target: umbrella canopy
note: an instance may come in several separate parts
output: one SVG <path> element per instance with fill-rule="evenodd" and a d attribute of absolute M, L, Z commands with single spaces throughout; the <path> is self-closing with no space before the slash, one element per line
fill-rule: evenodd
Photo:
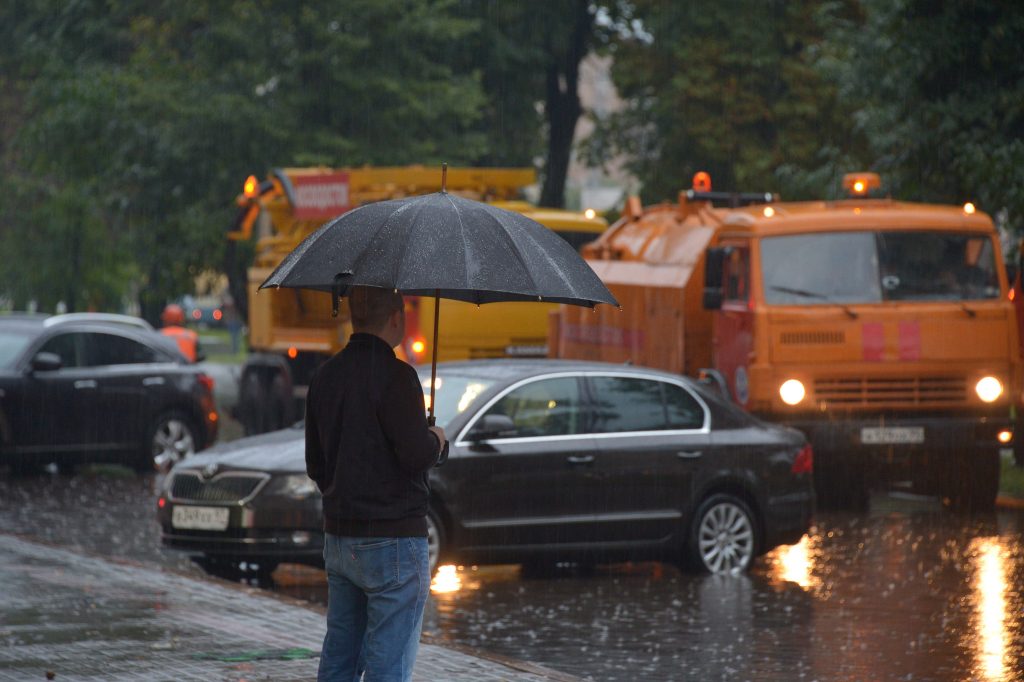
<path fill-rule="evenodd" d="M 260 287 L 310 288 L 344 296 L 349 286 L 358 285 L 395 289 L 406 295 L 427 295 L 475 303 L 507 301 L 543 301 L 592 307 L 598 303 L 619 304 L 589 266 L 567 242 L 547 228 L 523 215 L 444 192 L 368 204 L 346 213 L 321 227 L 291 252 Z"/>

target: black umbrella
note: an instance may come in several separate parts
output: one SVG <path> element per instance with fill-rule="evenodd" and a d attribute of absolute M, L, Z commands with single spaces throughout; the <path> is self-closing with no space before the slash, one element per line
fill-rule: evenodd
<path fill-rule="evenodd" d="M 447 193 L 443 188 L 437 193 L 368 204 L 346 213 L 322 226 L 290 252 L 259 288 L 277 287 L 319 290 L 332 293 L 335 316 L 339 297 L 346 294 L 350 286 L 362 285 L 396 290 L 405 295 L 424 295 L 476 303 L 519 301 L 543 301 L 592 307 L 598 303 L 619 304 L 578 253 L 555 232 L 520 214 Z M 430 421 L 433 425 L 439 304 L 435 305 Z"/>

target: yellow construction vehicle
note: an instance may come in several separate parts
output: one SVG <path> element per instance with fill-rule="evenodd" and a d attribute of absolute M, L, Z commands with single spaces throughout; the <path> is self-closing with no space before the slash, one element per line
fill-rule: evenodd
<path fill-rule="evenodd" d="M 287 426 L 301 416 L 308 383 L 317 366 L 345 345 L 352 329 L 344 302 L 337 317 L 332 316 L 330 296 L 299 290 L 264 290 L 257 295 L 257 288 L 292 249 L 327 221 L 351 209 L 370 202 L 436 192 L 441 188 L 441 171 L 420 166 L 401 167 L 315 168 L 276 168 L 262 181 L 250 175 L 236 201 L 241 210 L 227 238 L 234 240 L 256 239 L 254 260 L 247 277 L 249 341 L 250 352 L 241 372 L 236 415 L 249 435 Z M 438 347 L 440 360 L 511 356 L 542 356 L 546 355 L 547 315 L 554 305 L 494 304 L 480 307 L 442 300 Z M 480 201 L 499 202 L 502 207 L 523 213 L 558 232 L 577 248 L 601 235 L 608 223 L 593 214 L 538 208 L 520 199 L 523 188 L 536 182 L 535 172 L 528 168 L 448 168 L 446 191 Z M 412 363 L 430 359 L 434 300 L 407 296 L 407 340 L 395 351 Z"/>

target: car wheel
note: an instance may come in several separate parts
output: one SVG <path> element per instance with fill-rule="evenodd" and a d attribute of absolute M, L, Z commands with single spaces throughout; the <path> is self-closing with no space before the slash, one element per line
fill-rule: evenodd
<path fill-rule="evenodd" d="M 955 455 L 950 469 L 948 494 L 955 509 L 962 511 L 977 512 L 990 512 L 994 509 L 1000 482 L 1000 454 L 996 449 L 987 451 L 977 451 Z"/>
<path fill-rule="evenodd" d="M 197 450 L 199 441 L 198 432 L 190 418 L 179 412 L 170 412 L 159 416 L 151 430 L 145 457 L 139 464 L 139 470 L 146 471 L 156 470 L 166 471 L 179 461 L 194 454 Z"/>
<path fill-rule="evenodd" d="M 428 562 L 430 575 L 433 576 L 437 569 L 446 538 L 444 528 L 438 516 L 433 510 L 429 510 L 426 517 L 428 529 Z"/>
<path fill-rule="evenodd" d="M 266 422 L 267 408 L 266 404 L 268 396 L 259 375 L 255 372 L 248 372 L 243 375 L 240 388 L 238 408 L 240 420 L 244 428 L 246 435 L 256 435 L 268 431 Z"/>
<path fill-rule="evenodd" d="M 269 430 L 277 430 L 290 425 L 292 421 L 289 408 L 292 399 L 288 384 L 282 374 L 278 372 L 269 384 L 267 426 Z"/>
<path fill-rule="evenodd" d="M 750 508 L 743 500 L 729 494 L 714 494 L 701 504 L 694 518 L 688 540 L 690 557 L 699 570 L 710 573 L 725 573 L 745 571 L 751 566 L 756 555 L 758 543 L 758 533 L 754 515 Z"/>

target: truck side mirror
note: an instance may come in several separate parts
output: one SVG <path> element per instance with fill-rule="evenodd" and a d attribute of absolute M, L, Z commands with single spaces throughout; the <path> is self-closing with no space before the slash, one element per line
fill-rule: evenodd
<path fill-rule="evenodd" d="M 731 250 L 731 247 L 711 247 L 705 251 L 705 278 L 703 296 L 703 307 L 707 310 L 717 310 L 721 308 L 724 296 L 723 291 L 724 267 L 725 260 Z"/>

